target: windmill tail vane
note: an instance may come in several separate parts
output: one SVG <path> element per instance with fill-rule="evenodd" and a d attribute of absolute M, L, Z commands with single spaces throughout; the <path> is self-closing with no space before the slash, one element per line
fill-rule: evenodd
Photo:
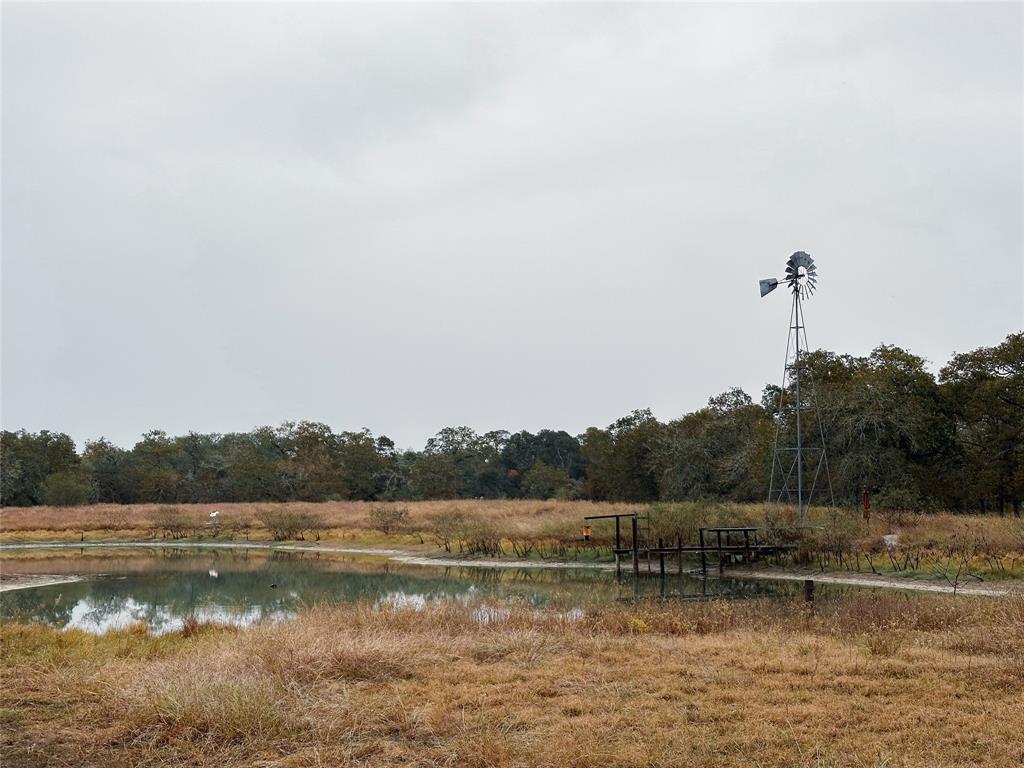
<path fill-rule="evenodd" d="M 796 502 L 800 524 L 804 522 L 806 508 L 813 502 L 816 491 L 828 490 L 830 503 L 835 506 L 828 462 L 824 429 L 818 410 L 812 377 L 809 372 L 801 372 L 801 353 L 808 350 L 802 303 L 814 294 L 818 278 L 817 268 L 809 253 L 797 251 L 787 260 L 784 277 L 759 280 L 760 296 L 764 297 L 784 282 L 793 294 L 783 378 L 776 415 L 776 431 L 768 496 L 768 502 Z M 792 389 L 794 424 L 792 430 L 783 409 L 783 400 Z M 817 429 L 807 429 L 813 425 L 808 422 L 816 422 Z"/>

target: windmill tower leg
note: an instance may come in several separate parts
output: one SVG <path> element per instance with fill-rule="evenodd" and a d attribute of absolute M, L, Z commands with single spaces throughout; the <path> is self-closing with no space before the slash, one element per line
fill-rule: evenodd
<path fill-rule="evenodd" d="M 795 358 L 794 369 L 795 393 L 796 445 L 795 457 L 797 477 L 797 493 L 798 515 L 799 524 L 803 525 L 805 521 L 803 486 L 803 460 L 801 420 L 801 413 L 802 409 L 800 383 L 800 352 L 801 314 L 800 295 L 797 291 L 794 295 L 795 337 Z"/>

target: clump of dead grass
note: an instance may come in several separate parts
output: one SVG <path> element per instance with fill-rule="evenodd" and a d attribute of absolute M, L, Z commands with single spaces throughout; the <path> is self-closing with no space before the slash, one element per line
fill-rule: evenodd
<path fill-rule="evenodd" d="M 415 664 L 430 661 L 407 643 L 396 643 L 392 637 L 380 632 L 361 633 L 358 637 L 337 632 L 328 622 L 309 621 L 270 628 L 263 627 L 255 629 L 247 638 L 247 649 L 252 659 L 260 664 L 263 671 L 287 681 L 302 684 L 308 684 L 328 680 L 371 681 L 379 682 L 410 677 Z"/>

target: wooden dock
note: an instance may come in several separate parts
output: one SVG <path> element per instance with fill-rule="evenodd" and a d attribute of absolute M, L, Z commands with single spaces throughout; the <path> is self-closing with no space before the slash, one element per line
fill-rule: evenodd
<path fill-rule="evenodd" d="M 640 560 L 646 560 L 646 574 L 654 573 L 653 564 L 657 559 L 657 573 L 663 577 L 666 572 L 666 558 L 676 557 L 678 564 L 678 573 L 684 573 L 683 557 L 688 554 L 700 556 L 700 573 L 707 577 L 709 562 L 717 562 L 718 573 L 722 574 L 727 564 L 738 563 L 748 564 L 763 556 L 768 556 L 795 549 L 792 545 L 767 544 L 759 540 L 758 527 L 708 527 L 699 529 L 698 543 L 685 546 L 679 536 L 674 543 L 666 544 L 660 537 L 655 545 L 649 538 L 649 519 L 645 519 L 648 536 L 643 538 L 640 531 L 640 518 L 636 512 L 615 514 L 588 516 L 583 519 L 589 521 L 607 519 L 615 519 L 615 542 L 611 550 L 615 556 L 616 570 L 620 572 L 623 557 L 628 557 L 634 574 L 641 575 Z M 630 534 L 628 547 L 623 544 L 622 518 L 629 520 Z"/>

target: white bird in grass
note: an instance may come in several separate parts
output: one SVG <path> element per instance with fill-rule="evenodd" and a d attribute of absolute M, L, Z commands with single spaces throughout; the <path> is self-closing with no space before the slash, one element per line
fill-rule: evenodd
<path fill-rule="evenodd" d="M 219 511 L 214 511 L 209 514 L 210 519 L 211 518 L 217 518 L 219 515 Z"/>

